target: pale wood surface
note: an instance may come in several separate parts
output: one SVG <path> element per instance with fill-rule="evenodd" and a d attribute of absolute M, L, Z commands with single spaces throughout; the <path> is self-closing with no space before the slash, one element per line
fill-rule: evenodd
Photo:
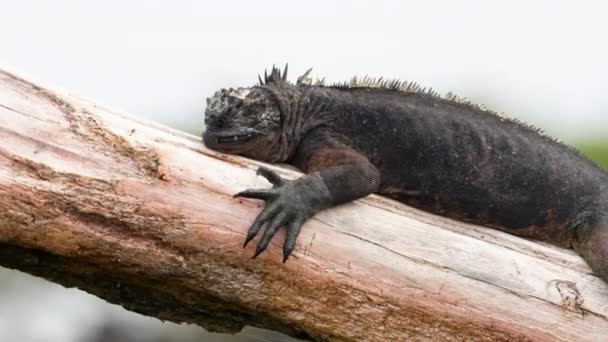
<path fill-rule="evenodd" d="M 370 341 L 431 340 L 467 340 L 608 341 L 608 287 L 571 251 L 514 237 L 503 233 L 434 216 L 375 195 L 322 213 L 305 224 L 293 257 L 285 265 L 281 261 L 282 231 L 265 254 L 251 261 L 254 245 L 241 249 L 246 229 L 262 206 L 258 201 L 233 199 L 232 194 L 249 187 L 268 186 L 254 171 L 260 163 L 233 156 L 223 155 L 205 149 L 199 138 L 95 105 L 88 101 L 38 86 L 8 72 L 0 70 L 0 265 L 19 269 L 68 286 L 76 286 L 129 309 L 168 320 L 197 323 L 211 330 L 237 331 L 244 323 L 317 339 Z M 284 176 L 297 177 L 297 172 L 277 168 Z"/>

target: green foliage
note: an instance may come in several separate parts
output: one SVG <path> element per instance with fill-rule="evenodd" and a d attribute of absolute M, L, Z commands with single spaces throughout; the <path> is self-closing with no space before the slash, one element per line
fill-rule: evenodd
<path fill-rule="evenodd" d="M 591 141 L 589 142 L 583 142 L 576 145 L 577 148 L 591 159 L 595 161 L 602 166 L 608 170 L 608 141 Z"/>

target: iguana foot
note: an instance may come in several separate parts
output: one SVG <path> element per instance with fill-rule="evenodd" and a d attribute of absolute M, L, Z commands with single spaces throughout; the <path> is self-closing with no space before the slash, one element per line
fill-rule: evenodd
<path fill-rule="evenodd" d="M 275 172 L 261 166 L 256 173 L 266 178 L 274 187 L 267 189 L 247 189 L 233 196 L 264 200 L 266 202 L 264 208 L 258 215 L 249 229 L 245 240 L 244 247 L 256 236 L 263 226 L 267 223 L 264 233 L 255 251 L 254 258 L 264 251 L 281 226 L 287 226 L 287 233 L 283 247 L 283 262 L 287 261 L 294 248 L 303 223 L 310 217 L 327 206 L 331 203 L 331 196 L 318 173 L 303 176 L 295 180 L 286 180 L 282 178 Z"/>

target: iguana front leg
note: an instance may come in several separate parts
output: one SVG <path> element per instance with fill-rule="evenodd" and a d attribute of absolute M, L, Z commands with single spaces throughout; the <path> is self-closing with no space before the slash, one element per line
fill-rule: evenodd
<path fill-rule="evenodd" d="M 287 233 L 283 247 L 284 262 L 288 259 L 295 246 L 296 240 L 303 224 L 306 220 L 321 210 L 365 196 L 375 191 L 380 183 L 380 175 L 377 169 L 362 155 L 338 141 L 331 139 L 320 139 L 318 134 L 304 139 L 298 147 L 293 164 L 308 174 L 294 180 L 286 180 L 267 168 L 260 168 L 257 172 L 272 183 L 273 187 L 269 189 L 249 189 L 236 194 L 235 196 L 259 199 L 266 201 L 265 207 L 255 219 L 248 232 L 244 246 L 258 234 L 263 225 L 267 223 L 266 229 L 255 251 L 254 258 L 264 251 L 281 226 L 287 226 Z"/>

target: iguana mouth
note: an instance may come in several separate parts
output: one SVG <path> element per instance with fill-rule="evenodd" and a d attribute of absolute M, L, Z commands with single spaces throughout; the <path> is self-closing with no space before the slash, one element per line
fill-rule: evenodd
<path fill-rule="evenodd" d="M 232 135 L 220 136 L 216 136 L 216 140 L 218 144 L 233 144 L 246 142 L 252 139 L 258 135 L 254 133 L 247 133 L 245 134 Z"/>

